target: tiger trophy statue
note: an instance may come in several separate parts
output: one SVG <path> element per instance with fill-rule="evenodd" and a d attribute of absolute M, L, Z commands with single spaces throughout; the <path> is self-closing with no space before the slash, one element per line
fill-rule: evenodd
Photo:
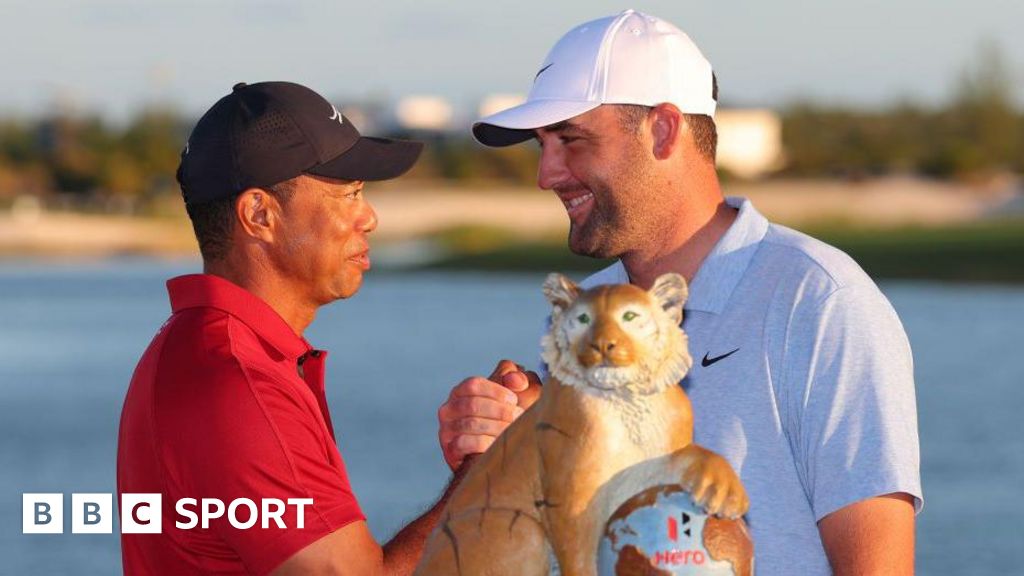
<path fill-rule="evenodd" d="M 563 275 L 549 274 L 542 288 L 552 307 L 550 332 L 542 338 L 542 357 L 550 372 L 538 400 L 475 461 L 452 496 L 427 544 L 416 575 L 450 575 L 537 576 L 549 574 L 552 552 L 564 576 L 588 576 L 598 574 L 752 574 L 754 547 L 742 517 L 749 508 L 749 499 L 736 473 L 724 458 L 693 443 L 693 418 L 690 402 L 680 383 L 692 364 L 681 322 L 688 288 L 680 274 L 662 274 L 648 292 L 634 285 L 603 285 L 584 291 Z"/>

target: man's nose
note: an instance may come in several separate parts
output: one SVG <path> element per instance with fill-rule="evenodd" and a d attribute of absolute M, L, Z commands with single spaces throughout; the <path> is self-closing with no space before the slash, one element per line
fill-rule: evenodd
<path fill-rule="evenodd" d="M 375 230 L 378 225 L 378 218 L 376 213 L 372 206 L 368 201 L 365 205 L 366 211 L 361 228 L 364 233 L 369 233 Z"/>
<path fill-rule="evenodd" d="M 538 166 L 538 185 L 541 189 L 549 190 L 560 184 L 569 180 L 569 176 L 568 169 L 565 162 L 564 150 L 560 144 L 553 140 L 545 145 L 541 150 L 540 160 Z"/>

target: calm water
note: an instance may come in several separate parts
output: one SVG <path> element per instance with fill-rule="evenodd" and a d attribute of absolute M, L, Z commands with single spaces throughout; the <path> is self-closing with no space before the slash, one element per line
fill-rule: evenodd
<path fill-rule="evenodd" d="M 112 574 L 120 571 L 117 535 L 21 535 L 21 494 L 25 492 L 114 492 L 115 442 L 121 400 L 136 360 L 168 313 L 163 279 L 197 269 L 194 263 L 123 262 L 70 266 L 0 264 L 0 574 Z M 331 351 L 327 389 L 340 445 L 354 486 L 375 534 L 382 540 L 428 505 L 447 479 L 447 470 L 437 449 L 435 411 L 453 384 L 468 374 L 487 373 L 500 355 L 533 364 L 546 305 L 539 289 L 542 275 L 499 276 L 468 274 L 372 275 L 358 297 L 323 309 L 307 335 L 313 344 Z M 1024 288 L 894 283 L 882 285 L 904 321 L 915 351 L 926 506 L 918 522 L 918 571 L 922 574 L 1019 574 L 1024 557 L 1019 530 L 1024 519 L 1024 442 L 1020 414 L 1024 406 Z"/>

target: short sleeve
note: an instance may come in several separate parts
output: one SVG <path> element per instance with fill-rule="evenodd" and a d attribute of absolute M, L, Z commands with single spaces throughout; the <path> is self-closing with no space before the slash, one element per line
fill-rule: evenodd
<path fill-rule="evenodd" d="M 875 285 L 871 284 L 840 287 L 820 302 L 797 311 L 788 332 L 785 357 L 786 380 L 797 414 L 788 415 L 790 441 L 799 475 L 812 506 L 816 520 L 857 501 L 894 492 L 906 492 L 914 497 L 917 512 L 923 504 L 919 468 L 919 447 L 912 357 L 909 341 L 894 310 Z"/>
<path fill-rule="evenodd" d="M 230 524 L 227 513 L 209 525 L 238 555 L 249 571 L 258 574 L 268 573 L 285 560 L 315 541 L 354 521 L 366 520 L 350 487 L 344 464 L 332 438 L 326 434 L 314 397 L 297 382 L 283 381 L 278 377 L 240 368 L 216 384 L 218 390 L 198 413 L 188 433 L 194 440 L 187 450 L 194 492 L 205 498 L 218 498 L 227 506 L 237 499 L 249 499 L 260 509 L 260 518 L 252 528 L 242 529 Z M 274 500 L 285 503 L 282 529 L 272 519 L 264 529 L 263 501 Z M 249 509 L 243 506 L 238 509 L 237 520 L 244 523 L 250 519 Z M 299 523 L 298 506 L 288 501 L 300 498 L 309 502 L 301 507 L 301 529 Z"/>

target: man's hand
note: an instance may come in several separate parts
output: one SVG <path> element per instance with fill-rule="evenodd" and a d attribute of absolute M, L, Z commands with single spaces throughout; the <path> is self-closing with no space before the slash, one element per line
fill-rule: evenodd
<path fill-rule="evenodd" d="M 509 360 L 501 360 L 488 378 L 469 376 L 453 388 L 447 400 L 438 410 L 439 430 L 439 440 L 446 462 L 452 470 L 456 470 L 467 456 L 484 452 L 508 426 L 536 401 L 540 394 L 540 380 L 536 373 L 526 370 Z"/>

